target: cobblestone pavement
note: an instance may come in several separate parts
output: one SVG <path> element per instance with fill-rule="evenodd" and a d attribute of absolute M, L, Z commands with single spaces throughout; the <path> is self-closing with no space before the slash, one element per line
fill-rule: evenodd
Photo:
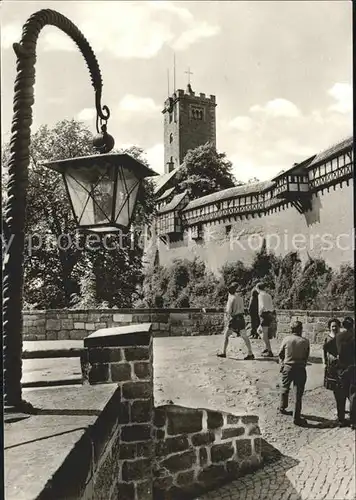
<path fill-rule="evenodd" d="M 291 416 L 284 416 L 277 413 L 279 397 L 279 367 L 274 360 L 247 362 L 241 361 L 241 344 L 233 343 L 230 348 L 227 359 L 216 359 L 215 350 L 221 344 L 221 339 L 200 338 L 187 341 L 181 346 L 173 339 L 162 341 L 162 348 L 165 347 L 164 364 L 159 360 L 161 343 L 157 343 L 155 369 L 157 373 L 157 390 L 171 395 L 175 404 L 195 406 L 197 398 L 202 407 L 217 407 L 237 414 L 242 410 L 259 415 L 262 436 L 274 453 L 269 453 L 265 465 L 259 471 L 242 477 L 216 490 L 200 496 L 198 500 L 356 500 L 355 491 L 355 432 L 348 428 L 333 427 L 336 412 L 333 394 L 323 388 L 323 371 L 320 348 L 313 346 L 315 356 L 308 368 L 308 382 L 302 412 L 308 422 L 307 427 L 294 426 Z M 163 369 L 173 371 L 181 384 L 168 382 L 160 376 Z M 262 346 L 261 341 L 253 341 L 254 352 L 258 353 Z M 191 377 L 185 382 L 188 365 Z M 293 408 L 293 395 L 291 395 L 289 408 Z M 174 360 L 179 359 L 179 364 Z"/>

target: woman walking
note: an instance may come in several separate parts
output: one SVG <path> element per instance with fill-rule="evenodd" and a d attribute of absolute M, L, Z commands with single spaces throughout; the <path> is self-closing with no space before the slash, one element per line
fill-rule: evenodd
<path fill-rule="evenodd" d="M 325 340 L 323 348 L 325 372 L 324 373 L 324 387 L 329 390 L 332 390 L 334 395 L 337 409 L 337 422 L 340 427 L 344 427 L 347 425 L 345 421 L 345 406 L 347 395 L 344 390 L 339 371 L 338 354 L 336 342 L 336 337 L 340 332 L 341 324 L 338 319 L 334 318 L 328 322 L 328 335 Z"/>

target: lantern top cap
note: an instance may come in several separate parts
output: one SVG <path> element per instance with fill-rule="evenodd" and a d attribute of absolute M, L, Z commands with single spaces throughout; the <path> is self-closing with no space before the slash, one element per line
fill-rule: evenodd
<path fill-rule="evenodd" d="M 86 156 L 71 158 L 61 160 L 43 161 L 42 165 L 63 174 L 67 168 L 72 167 L 76 168 L 89 167 L 92 163 L 101 164 L 109 164 L 114 165 L 118 163 L 134 170 L 136 174 L 142 177 L 148 177 L 158 175 L 160 175 L 140 161 L 134 158 L 130 155 L 126 153 L 109 153 L 105 154 L 101 154 Z"/>

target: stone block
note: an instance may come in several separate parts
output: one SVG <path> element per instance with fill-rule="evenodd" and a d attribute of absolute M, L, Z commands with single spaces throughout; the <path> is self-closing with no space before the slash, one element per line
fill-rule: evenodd
<path fill-rule="evenodd" d="M 125 399 L 148 399 L 152 397 L 153 391 L 153 386 L 152 382 L 125 382 L 123 385 L 123 390 L 122 394 Z"/>
<path fill-rule="evenodd" d="M 129 363 L 112 363 L 110 364 L 111 376 L 111 380 L 114 382 L 121 382 L 131 380 L 131 367 Z"/>
<path fill-rule="evenodd" d="M 137 450 L 136 445 L 135 443 L 120 443 L 119 454 L 119 458 L 122 459 L 131 459 L 136 458 L 137 454 Z"/>
<path fill-rule="evenodd" d="M 58 331 L 46 331 L 46 340 L 58 340 Z"/>
<path fill-rule="evenodd" d="M 131 422 L 135 422 L 139 423 L 146 422 L 151 422 L 152 418 L 152 411 L 153 407 L 152 400 L 137 400 L 132 402 L 131 407 L 131 412 L 130 410 L 131 419 L 130 417 Z"/>
<path fill-rule="evenodd" d="M 220 412 L 208 411 L 207 414 L 207 421 L 208 429 L 216 429 L 222 426 L 223 424 L 223 417 L 221 413 Z"/>
<path fill-rule="evenodd" d="M 176 478 L 176 483 L 180 486 L 188 486 L 194 482 L 194 472 L 192 469 L 191 471 L 183 472 L 179 473 Z"/>
<path fill-rule="evenodd" d="M 240 466 L 238 462 L 234 460 L 228 460 L 226 463 L 226 470 L 228 474 L 231 478 L 236 478 L 240 476 Z"/>
<path fill-rule="evenodd" d="M 79 329 L 84 330 L 85 328 L 85 323 L 83 322 L 74 322 L 73 327 L 75 329 Z"/>
<path fill-rule="evenodd" d="M 165 477 L 158 477 L 154 479 L 153 484 L 153 488 L 155 492 L 156 488 L 158 490 L 166 490 L 172 485 L 173 481 L 173 480 L 172 476 L 167 476 Z M 156 496 L 153 497 L 156 498 Z"/>
<path fill-rule="evenodd" d="M 89 331 L 93 331 L 96 330 L 96 325 L 93 323 L 86 323 L 85 326 L 85 330 Z"/>
<path fill-rule="evenodd" d="M 150 315 L 148 314 L 134 314 L 131 321 L 139 323 L 143 323 L 150 322 L 151 320 Z"/>
<path fill-rule="evenodd" d="M 149 362 L 135 362 L 134 365 L 134 372 L 136 376 L 140 379 L 150 379 L 150 378 L 152 374 L 152 364 Z"/>
<path fill-rule="evenodd" d="M 147 440 L 151 439 L 151 426 L 143 424 L 134 424 L 132 425 L 126 425 L 122 426 L 121 431 L 121 440 L 124 442 L 131 442 Z"/>
<path fill-rule="evenodd" d="M 110 382 L 110 377 L 109 364 L 95 364 L 90 367 L 89 376 L 89 383 L 92 384 L 103 383 Z"/>
<path fill-rule="evenodd" d="M 149 360 L 150 358 L 150 351 L 148 347 L 125 347 L 124 350 L 125 359 L 128 361 L 145 360 Z"/>
<path fill-rule="evenodd" d="M 57 330 L 57 331 L 61 329 L 60 322 L 59 320 L 55 319 L 47 319 L 46 324 L 46 330 Z"/>
<path fill-rule="evenodd" d="M 72 320 L 70 319 L 62 319 L 60 323 L 61 323 L 61 329 L 64 330 L 70 330 L 74 328 L 74 324 Z"/>
<path fill-rule="evenodd" d="M 166 323 L 159 323 L 159 329 L 163 331 L 170 331 L 170 325 L 169 325 Z"/>
<path fill-rule="evenodd" d="M 120 424 L 130 423 L 130 403 L 127 401 L 121 401 L 120 403 L 119 412 L 120 418 Z"/>
<path fill-rule="evenodd" d="M 203 467 L 207 464 L 208 460 L 208 453 L 206 448 L 205 447 L 201 447 L 199 450 L 199 458 L 200 466 Z"/>
<path fill-rule="evenodd" d="M 182 326 L 171 326 L 170 329 L 170 336 L 183 336 L 184 334 L 184 330 Z"/>
<path fill-rule="evenodd" d="M 196 455 L 195 450 L 191 450 L 183 453 L 176 454 L 166 459 L 161 462 L 161 466 L 165 468 L 172 473 L 192 468 L 196 462 Z"/>
<path fill-rule="evenodd" d="M 85 330 L 73 330 L 69 332 L 69 336 L 70 340 L 83 340 L 87 335 L 87 331 Z"/>
<path fill-rule="evenodd" d="M 154 331 L 159 330 L 160 324 L 156 322 L 153 322 L 152 325 L 152 330 Z"/>
<path fill-rule="evenodd" d="M 245 432 L 245 428 L 243 427 L 238 427 L 234 428 L 226 428 L 222 430 L 222 434 L 221 438 L 224 440 L 229 438 L 236 437 L 243 435 Z"/>
<path fill-rule="evenodd" d="M 59 331 L 58 332 L 58 337 L 57 335 L 58 340 L 69 340 L 70 336 L 70 332 L 67 330 L 61 330 Z"/>
<path fill-rule="evenodd" d="M 197 478 L 199 482 L 200 482 L 207 486 L 213 485 L 213 484 L 218 482 L 226 476 L 226 474 L 225 469 L 223 465 L 212 465 L 207 467 L 200 472 L 199 473 Z"/>
<path fill-rule="evenodd" d="M 202 411 L 193 409 L 182 408 L 178 407 L 172 407 L 167 413 L 167 418 L 168 424 L 167 428 L 168 434 L 173 435 L 188 433 L 198 432 L 202 430 Z"/>
<path fill-rule="evenodd" d="M 251 456 L 252 455 L 252 451 L 251 440 L 247 439 L 242 439 L 240 440 L 236 440 L 236 445 L 238 458 L 242 460 L 247 458 Z"/>
<path fill-rule="evenodd" d="M 113 321 L 116 323 L 124 323 L 122 322 L 131 323 L 132 321 L 132 314 L 113 314 Z"/>
<path fill-rule="evenodd" d="M 152 322 L 165 323 L 167 324 L 169 321 L 169 313 L 152 313 L 151 316 L 151 320 Z"/>
<path fill-rule="evenodd" d="M 155 450 L 156 456 L 164 456 L 183 451 L 187 450 L 189 448 L 189 444 L 187 436 L 178 436 L 157 442 L 155 446 Z"/>
<path fill-rule="evenodd" d="M 140 457 L 153 457 L 153 444 L 152 439 L 148 441 L 140 442 L 136 443 L 137 451 L 137 456 Z"/>
<path fill-rule="evenodd" d="M 164 427 L 166 422 L 166 412 L 164 408 L 163 408 L 157 407 L 159 408 L 154 408 L 154 418 L 153 422 L 156 427 Z"/>
<path fill-rule="evenodd" d="M 215 440 L 215 436 L 214 432 L 210 431 L 206 432 L 205 432 L 194 434 L 191 438 L 193 446 L 197 446 L 208 445 L 214 442 Z"/>
<path fill-rule="evenodd" d="M 102 348 L 99 347 L 95 348 L 88 348 L 89 356 L 89 363 L 103 363 L 118 362 L 122 360 L 122 353 L 120 348 L 114 347 Z"/>
<path fill-rule="evenodd" d="M 149 479 L 150 480 L 143 481 L 136 483 L 136 500 L 152 500 L 153 490 L 153 485 L 151 480 Z"/>
<path fill-rule="evenodd" d="M 257 455 L 261 455 L 262 449 L 262 439 L 260 438 L 256 438 L 253 440 L 254 446 L 254 451 Z"/>
<path fill-rule="evenodd" d="M 250 415 L 245 415 L 241 417 L 241 422 L 244 424 L 250 424 L 248 423 L 254 424 L 258 424 L 258 416 Z"/>
<path fill-rule="evenodd" d="M 217 444 L 212 446 L 210 452 L 211 450 L 211 461 L 214 463 L 225 461 L 230 458 L 231 458 L 234 453 L 234 450 L 231 443 L 226 443 L 224 444 Z"/>
<path fill-rule="evenodd" d="M 135 484 L 133 483 L 124 483 L 120 482 L 118 485 L 118 493 L 117 497 L 121 500 L 131 500 L 135 498 Z"/>
<path fill-rule="evenodd" d="M 151 470 L 151 463 L 149 459 L 141 458 L 143 459 L 137 459 L 133 461 L 124 461 L 122 468 L 122 479 L 125 481 L 135 481 L 146 478 L 150 474 Z"/>
<path fill-rule="evenodd" d="M 155 432 L 155 436 L 157 440 L 164 439 L 165 435 L 165 431 L 161 429 L 156 429 Z"/>

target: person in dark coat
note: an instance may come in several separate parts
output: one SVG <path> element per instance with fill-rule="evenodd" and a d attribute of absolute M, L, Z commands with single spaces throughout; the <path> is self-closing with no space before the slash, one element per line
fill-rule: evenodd
<path fill-rule="evenodd" d="M 257 290 L 253 288 L 250 299 L 248 311 L 250 316 L 251 333 L 250 336 L 252 338 L 259 338 L 259 335 L 257 330 L 260 325 L 259 309 L 258 296 L 259 295 Z"/>
<path fill-rule="evenodd" d="M 355 349 L 356 345 L 355 338 L 354 320 L 350 317 L 346 317 L 342 323 L 343 329 L 336 337 L 336 346 L 338 357 L 338 368 L 342 386 L 343 398 L 340 402 L 340 407 L 343 411 L 343 416 L 345 412 L 346 399 L 349 398 L 350 404 L 350 423 L 352 428 L 356 430 L 356 354 Z"/>
<path fill-rule="evenodd" d="M 323 345 L 324 371 L 324 387 L 329 390 L 332 390 L 335 398 L 337 413 L 337 422 L 340 427 L 344 427 L 347 425 L 345 419 L 345 404 L 347 395 L 343 387 L 341 379 L 338 361 L 338 353 L 336 343 L 336 337 L 340 334 L 341 322 L 335 318 L 328 321 L 328 335 Z"/>

